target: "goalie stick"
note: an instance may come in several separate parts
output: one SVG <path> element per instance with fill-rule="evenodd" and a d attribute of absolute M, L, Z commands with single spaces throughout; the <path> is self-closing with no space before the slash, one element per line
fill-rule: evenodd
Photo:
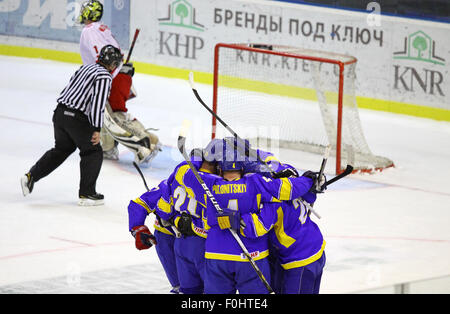
<path fill-rule="evenodd" d="M 197 180 L 200 184 L 205 192 L 208 198 L 219 214 L 223 213 L 222 209 L 219 205 L 217 201 L 199 174 L 196 168 L 195 168 L 185 150 L 186 135 L 190 127 L 190 121 L 184 121 L 180 134 L 178 138 L 178 148 Z M 237 242 L 253 268 L 262 282 L 269 292 L 270 294 L 274 294 L 274 292 L 270 285 L 265 278 L 263 274 L 253 259 L 242 241 L 239 237 L 237 233 L 232 229 L 228 229 Z"/>
<path fill-rule="evenodd" d="M 142 172 L 142 171 L 139 166 L 136 162 L 133 162 L 133 166 L 135 167 L 142 179 L 145 186 L 148 192 L 150 190 L 148 186 L 145 178 Z M 181 237 L 181 233 L 179 231 L 176 227 L 177 226 L 171 225 L 171 227 L 177 238 L 179 238 Z M 157 216 L 155 212 L 152 212 L 156 215 L 154 216 Z"/>
<path fill-rule="evenodd" d="M 134 49 L 135 44 L 140 33 L 140 29 L 136 29 L 134 37 L 131 45 L 130 48 L 127 58 L 125 63 L 129 63 L 132 53 Z"/>

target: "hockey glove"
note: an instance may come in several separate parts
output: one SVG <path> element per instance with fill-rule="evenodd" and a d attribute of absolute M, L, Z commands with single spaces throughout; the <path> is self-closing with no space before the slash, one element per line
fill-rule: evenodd
<path fill-rule="evenodd" d="M 143 225 L 141 226 L 137 226 L 133 228 L 131 232 L 136 241 L 135 244 L 137 249 L 140 250 L 145 250 L 151 248 L 152 246 L 158 244 L 156 243 L 156 239 L 154 236 L 150 231 L 147 226 Z"/>
<path fill-rule="evenodd" d="M 319 172 L 307 171 L 301 176 L 312 178 L 311 179 L 313 180 L 313 184 L 310 190 L 310 192 L 315 193 L 323 193 L 326 189 L 325 182 L 326 184 L 326 177 L 323 173 L 319 179 Z"/>
<path fill-rule="evenodd" d="M 241 217 L 239 211 L 229 209 L 225 208 L 221 214 L 217 212 L 217 219 L 219 226 L 222 230 L 227 229 L 231 229 L 237 232 L 240 230 L 241 224 Z"/>
<path fill-rule="evenodd" d="M 185 236 L 192 236 L 196 235 L 193 230 L 192 227 L 192 220 L 191 216 L 187 213 L 186 212 L 182 212 L 180 217 L 177 220 L 177 227 L 181 234 Z"/>
<path fill-rule="evenodd" d="M 135 73 L 135 69 L 132 63 L 125 63 L 127 64 L 123 64 L 122 69 L 121 67 L 120 73 L 126 74 L 132 77 L 133 77 Z"/>
<path fill-rule="evenodd" d="M 168 220 L 163 219 L 157 215 L 156 214 L 156 219 L 159 225 L 165 228 L 171 228 L 173 225 L 174 227 L 173 218 L 171 218 Z"/>
<path fill-rule="evenodd" d="M 285 169 L 275 173 L 273 176 L 274 179 L 284 178 L 295 177 L 299 177 L 299 175 L 296 169 L 294 168 L 287 168 Z"/>

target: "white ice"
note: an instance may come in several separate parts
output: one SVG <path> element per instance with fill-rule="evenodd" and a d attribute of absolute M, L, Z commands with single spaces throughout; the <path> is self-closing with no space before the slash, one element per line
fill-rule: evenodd
<path fill-rule="evenodd" d="M 52 115 L 57 97 L 78 65 L 34 59 L 0 57 L 0 100 L 0 147 L 1 171 L 0 194 L 0 293 L 169 293 L 170 287 L 154 249 L 137 251 L 128 229 L 127 204 L 145 192 L 143 182 L 131 164 L 134 156 L 121 146 L 120 162 L 105 161 L 96 189 L 105 195 L 107 205 L 94 208 L 77 207 L 79 171 L 79 156 L 75 153 L 53 173 L 36 184 L 32 194 L 24 198 L 18 181 L 53 143 Z M 370 111 L 361 109 L 361 119 L 368 143 L 375 154 L 391 158 L 397 167 L 374 174 L 354 174 L 330 187 L 319 199 L 315 207 L 323 219 L 315 218 L 327 242 L 326 251 L 327 262 L 322 281 L 321 293 L 354 293 L 404 283 L 446 277 L 415 288 L 411 292 L 450 292 L 450 190 L 448 182 L 450 175 L 450 123 Z M 139 96 L 128 103 L 130 113 L 137 117 L 148 127 L 157 128 L 165 150 L 143 171 L 151 188 L 167 177 L 182 158 L 175 146 L 182 120 L 189 118 L 193 123 L 188 143 L 189 148 L 205 145 L 209 139 L 211 118 L 194 97 L 187 81 L 137 74 L 133 81 Z M 306 159 L 282 151 L 278 157 L 287 159 L 300 169 L 318 169 L 322 157 Z M 212 86 L 198 85 L 200 94 L 209 104 L 212 94 Z M 333 167 L 329 164 L 326 170 L 329 177 L 333 176 Z M 154 218 L 148 217 L 147 223 L 150 227 Z"/>

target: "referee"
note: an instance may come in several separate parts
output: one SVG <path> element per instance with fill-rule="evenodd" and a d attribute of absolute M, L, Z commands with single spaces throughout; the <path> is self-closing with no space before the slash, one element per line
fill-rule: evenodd
<path fill-rule="evenodd" d="M 96 192 L 96 182 L 99 175 L 103 160 L 103 152 L 100 142 L 100 131 L 103 124 L 103 117 L 106 103 L 109 96 L 112 79 L 111 73 L 122 63 L 122 55 L 119 49 L 107 44 L 101 51 L 97 63 L 81 66 L 72 77 L 69 83 L 64 89 L 57 100 L 58 105 L 54 112 L 53 118 L 55 146 L 44 154 L 21 180 L 22 190 L 25 197 L 32 192 L 34 183 L 45 177 L 57 168 L 78 148 L 80 152 L 80 170 L 79 205 L 83 206 L 104 205 L 104 196 Z"/>

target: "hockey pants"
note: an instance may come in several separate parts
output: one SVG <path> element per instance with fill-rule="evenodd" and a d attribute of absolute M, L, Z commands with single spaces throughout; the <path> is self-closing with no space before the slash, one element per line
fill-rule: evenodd
<path fill-rule="evenodd" d="M 69 109 L 62 105 L 58 105 L 53 115 L 54 133 L 55 143 L 54 147 L 45 153 L 31 169 L 30 172 L 35 182 L 47 176 L 57 168 L 78 148 L 80 151 L 80 175 L 79 194 L 86 195 L 91 195 L 96 193 L 96 182 L 99 175 L 103 160 L 103 153 L 101 145 L 93 145 L 91 141 L 94 129 L 88 121 L 87 117 L 81 112 Z"/>

